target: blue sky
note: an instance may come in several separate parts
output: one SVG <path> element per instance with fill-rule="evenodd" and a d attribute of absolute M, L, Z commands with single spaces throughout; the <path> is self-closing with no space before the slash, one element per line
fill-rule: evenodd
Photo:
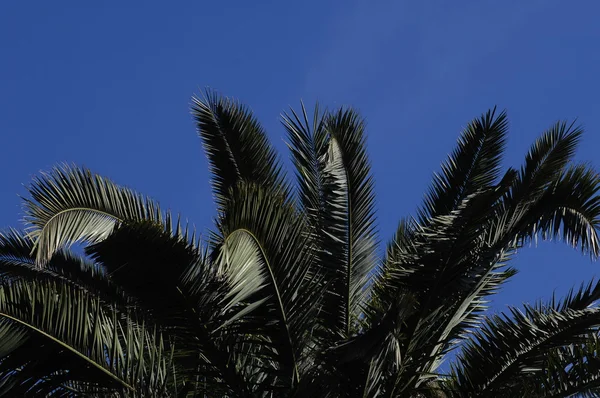
<path fill-rule="evenodd" d="M 311 105 L 317 99 L 329 107 L 345 104 L 358 108 L 367 119 L 370 151 L 377 186 L 379 223 L 383 241 L 388 240 L 400 217 L 415 212 L 435 170 L 453 147 L 462 125 L 495 105 L 508 110 L 511 126 L 506 164 L 519 165 L 531 141 L 556 120 L 577 118 L 587 131 L 578 158 L 600 166 L 599 78 L 600 62 L 600 3 L 593 0 L 567 2 L 555 0 L 499 1 L 322 1 L 136 2 L 26 1 L 7 0 L 0 2 L 0 227 L 16 226 L 22 216 L 19 197 L 32 176 L 61 162 L 75 162 L 158 199 L 164 206 L 180 212 L 203 230 L 211 225 L 213 211 L 206 162 L 188 110 L 191 95 L 209 86 L 249 104 L 270 133 L 276 146 L 285 151 L 284 134 L 278 114 L 302 99 Z M 565 292 L 571 286 L 599 274 L 600 265 L 557 243 L 543 243 L 536 249 L 523 250 L 514 263 L 522 272 L 495 298 L 494 309 Z"/>

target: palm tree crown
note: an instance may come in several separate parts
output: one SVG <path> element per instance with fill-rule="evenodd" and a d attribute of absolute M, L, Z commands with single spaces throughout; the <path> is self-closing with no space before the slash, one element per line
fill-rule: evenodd
<path fill-rule="evenodd" d="M 535 141 L 520 168 L 500 168 L 508 129 L 507 114 L 490 110 L 467 125 L 414 217 L 403 219 L 381 256 L 376 226 L 374 185 L 367 153 L 364 121 L 353 109 L 291 111 L 282 116 L 295 172 L 295 182 L 288 178 L 262 127 L 249 110 L 237 102 L 210 92 L 193 100 L 192 111 L 209 162 L 217 214 L 212 232 L 202 241 L 180 218 L 162 210 L 157 202 L 82 168 L 63 166 L 33 179 L 25 205 L 27 229 L 0 233 L 0 396 L 256 397 L 559 397 L 600 394 L 599 283 L 592 281 L 572 290 L 565 298 L 512 309 L 505 315 L 485 316 L 486 302 L 517 270 L 507 264 L 516 251 L 534 239 L 559 239 L 596 259 L 600 253 L 598 230 L 600 219 L 600 176 L 591 166 L 573 161 L 582 130 L 572 124 L 557 122 Z M 448 372 L 441 372 L 440 363 L 455 349 L 457 354 Z M 75 242 L 84 245 L 83 255 L 69 249 Z"/>

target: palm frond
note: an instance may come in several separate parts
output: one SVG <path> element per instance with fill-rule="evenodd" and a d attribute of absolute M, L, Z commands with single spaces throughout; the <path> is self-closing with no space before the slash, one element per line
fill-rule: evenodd
<path fill-rule="evenodd" d="M 324 164 L 322 160 L 326 155 L 328 147 L 327 136 L 325 130 L 325 115 L 320 111 L 319 104 L 315 105 L 311 122 L 303 102 L 301 105 L 301 111 L 300 115 L 292 109 L 282 115 L 282 122 L 288 134 L 289 143 L 288 145 L 296 171 L 296 175 L 298 183 L 299 199 L 303 211 L 309 218 L 316 230 L 315 235 L 323 226 L 323 214 L 326 210 L 325 196 L 323 191 L 324 187 Z"/>
<path fill-rule="evenodd" d="M 600 240 L 597 233 L 600 223 L 600 175 L 587 165 L 575 165 L 565 168 L 554 176 L 554 180 L 548 184 L 545 190 L 538 193 L 537 200 L 529 202 L 528 206 L 517 205 L 513 215 L 511 227 L 517 244 L 522 245 L 526 241 L 539 236 L 543 239 L 558 238 L 573 247 L 580 247 L 583 252 L 588 253 L 593 257 L 600 255 Z"/>
<path fill-rule="evenodd" d="M 523 200 L 526 198 L 533 198 L 543 190 L 549 184 L 555 181 L 556 177 L 560 174 L 572 159 L 580 140 L 583 130 L 581 127 L 577 127 L 574 123 L 568 124 L 565 122 L 557 122 L 550 128 L 543 133 L 533 144 L 526 156 L 525 163 L 521 168 L 515 187 L 511 195 L 514 200 Z"/>
<path fill-rule="evenodd" d="M 541 309 L 525 305 L 524 312 L 511 307 L 510 315 L 494 316 L 487 319 L 483 327 L 474 333 L 458 356 L 458 363 L 452 368 L 453 376 L 463 392 L 468 392 L 474 396 L 488 396 L 507 388 L 514 382 L 524 375 L 541 371 L 539 364 L 545 360 L 549 351 L 557 348 L 579 343 L 591 333 L 597 333 L 600 325 L 600 309 L 593 307 L 581 309 L 572 309 L 563 303 L 562 310 L 558 311 L 550 306 Z"/>
<path fill-rule="evenodd" d="M 25 218 L 30 227 L 28 233 L 35 243 L 38 262 L 46 262 L 56 250 L 79 241 L 94 243 L 107 237 L 117 222 L 129 221 L 148 220 L 171 224 L 170 216 L 164 216 L 157 203 L 115 183 L 86 169 L 65 166 L 55 169 L 50 173 L 35 178 L 29 189 L 31 199 L 25 199 Z"/>
<path fill-rule="evenodd" d="M 518 389 L 525 392 L 545 397 L 596 397 L 600 391 L 600 339 L 596 333 L 592 333 L 582 342 L 550 350 L 545 356 L 541 369 L 534 377 L 529 377 L 522 381 Z"/>
<path fill-rule="evenodd" d="M 269 142 L 267 135 L 263 128 L 255 118 L 250 110 L 236 101 L 219 95 L 211 91 L 206 91 L 203 98 L 193 97 L 191 109 L 192 115 L 197 125 L 198 132 L 202 140 L 213 177 L 212 182 L 215 201 L 220 209 L 224 206 L 229 194 L 230 189 L 240 181 L 253 182 L 281 190 L 286 193 L 288 189 L 283 171 L 276 152 Z"/>
<path fill-rule="evenodd" d="M 556 309 L 558 311 L 562 311 L 567 309 L 580 310 L 590 307 L 600 299 L 600 280 L 595 281 L 591 280 L 587 283 L 582 283 L 578 289 L 571 288 L 565 297 L 561 302 L 558 302 L 555 297 L 552 298 L 551 307 Z"/>
<path fill-rule="evenodd" d="M 9 386 L 12 395 L 22 391 L 27 394 L 61 389 L 70 382 L 91 384 L 109 391 L 137 391 L 150 393 L 163 392 L 173 382 L 171 364 L 168 353 L 163 351 L 160 335 L 149 331 L 125 314 L 117 313 L 83 291 L 68 284 L 55 281 L 44 281 L 28 282 L 19 281 L 0 287 L 0 330 L 2 334 L 0 341 L 14 341 L 9 350 L 3 350 L 4 355 L 0 360 L 0 385 Z M 27 336 L 27 342 L 18 341 Z"/>
<path fill-rule="evenodd" d="M 506 112 L 502 112 L 497 116 L 494 108 L 468 124 L 461 134 L 456 147 L 446 162 L 442 164 L 442 173 L 434 175 L 433 184 L 425 199 L 424 208 L 419 211 L 419 222 L 426 225 L 429 219 L 438 216 L 448 214 L 452 211 L 468 196 L 479 190 L 486 189 L 495 184 L 500 174 L 500 164 L 505 145 L 508 123 Z"/>
<path fill-rule="evenodd" d="M 495 165 L 489 179 L 483 179 L 488 188 L 474 192 L 460 203 L 442 201 L 436 192 L 450 193 L 453 188 L 438 182 L 436 191 L 430 194 L 426 211 L 420 214 L 421 225 L 413 223 L 391 244 L 381 277 L 376 284 L 375 299 L 390 301 L 396 285 L 410 286 L 417 291 L 417 297 L 427 297 L 426 301 L 420 303 L 421 315 L 408 324 L 409 336 L 417 331 L 416 326 L 425 324 L 419 317 L 436 312 L 440 316 L 427 322 L 426 340 L 416 344 L 422 354 L 411 353 L 422 358 L 430 365 L 416 368 L 432 372 L 438 365 L 438 358 L 454 347 L 453 340 L 466 338 L 467 331 L 479 324 L 479 316 L 485 308 L 485 297 L 495 293 L 505 280 L 513 276 L 516 270 L 504 267 L 506 262 L 522 243 L 539 235 L 543 238 L 557 236 L 593 255 L 597 251 L 598 189 L 598 178 L 591 168 L 582 166 L 567 167 L 566 163 L 571 159 L 580 131 L 567 126 L 563 122 L 552 129 L 535 144 L 527 159 L 526 164 L 519 173 L 509 170 L 496 186 L 491 176 L 498 176 L 498 158 L 489 164 Z M 430 203 L 452 203 L 453 210 L 445 216 L 430 217 L 435 207 Z M 465 155 L 468 151 L 461 145 L 454 156 Z M 496 146 L 499 151 L 503 144 Z"/>
<path fill-rule="evenodd" d="M 125 305 L 127 301 L 120 290 L 108 277 L 100 266 L 65 250 L 60 250 L 54 253 L 47 263 L 42 269 L 36 263 L 35 243 L 25 233 L 12 229 L 2 233 L 0 231 L 0 283 L 10 283 L 21 280 L 32 282 L 39 280 L 55 280 L 64 282 L 85 290 L 106 302 L 118 305 Z"/>
<path fill-rule="evenodd" d="M 373 270 L 376 263 L 376 248 L 377 244 L 374 208 L 375 204 L 373 182 L 366 150 L 366 140 L 363 121 L 356 112 L 350 109 L 341 109 L 326 116 L 324 129 L 328 136 L 328 150 L 323 162 L 323 192 L 326 202 L 326 207 L 324 213 L 323 228 L 320 232 L 324 237 L 320 245 L 321 257 L 319 262 L 327 274 L 330 281 L 330 293 L 327 298 L 326 309 L 327 327 L 341 336 L 349 336 L 362 306 L 368 294 L 367 288 L 369 275 Z"/>
<path fill-rule="evenodd" d="M 219 225 L 219 234 L 214 236 L 214 255 L 218 255 L 217 265 L 228 278 L 231 288 L 227 306 L 243 308 L 230 322 L 240 317 L 233 325 L 246 335 L 261 335 L 275 351 L 271 354 L 276 361 L 284 385 L 296 384 L 300 377 L 302 359 L 306 342 L 323 289 L 315 280 L 311 268 L 313 264 L 313 249 L 309 243 L 305 220 L 297 213 L 293 203 L 277 192 L 252 184 L 241 183 L 233 192 Z"/>

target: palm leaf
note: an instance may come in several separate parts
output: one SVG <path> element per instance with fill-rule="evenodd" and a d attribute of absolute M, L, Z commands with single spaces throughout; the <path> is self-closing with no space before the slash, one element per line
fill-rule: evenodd
<path fill-rule="evenodd" d="M 296 175 L 298 183 L 299 199 L 303 211 L 307 216 L 315 230 L 315 238 L 319 238 L 319 232 L 323 227 L 323 219 L 326 208 L 324 189 L 324 166 L 323 160 L 327 154 L 328 144 L 327 135 L 325 129 L 325 115 L 321 113 L 319 106 L 315 104 L 312 121 L 310 121 L 305 106 L 301 102 L 301 114 L 296 113 L 293 109 L 282 115 L 282 122 L 288 133 L 289 144 L 288 145 L 296 171 Z"/>
<path fill-rule="evenodd" d="M 580 131 L 569 127 L 565 123 L 557 125 L 538 140 L 527 157 L 526 164 L 519 173 L 509 170 L 494 188 L 492 175 L 497 176 L 498 157 L 488 163 L 493 166 L 481 186 L 489 188 L 479 190 L 464 198 L 462 203 L 440 199 L 445 186 L 450 193 L 454 188 L 448 184 L 451 167 L 462 156 L 466 156 L 468 146 L 463 141 L 445 168 L 446 183 L 435 183 L 436 189 L 431 192 L 427 204 L 428 210 L 419 214 L 424 227 L 414 223 L 406 224 L 391 244 L 380 280 L 376 283 L 374 303 L 381 308 L 387 308 L 382 303 L 393 301 L 393 293 L 398 285 L 409 286 L 417 292 L 417 297 L 428 297 L 420 304 L 421 314 L 409 323 L 408 336 L 414 336 L 418 327 L 427 327 L 418 334 L 427 339 L 413 344 L 421 354 L 411 353 L 412 357 L 421 357 L 428 365 L 421 364 L 406 374 L 409 378 L 417 372 L 433 372 L 443 354 L 454 347 L 453 342 L 466 337 L 465 332 L 479 324 L 479 316 L 485 308 L 485 297 L 495 293 L 505 280 L 514 275 L 515 269 L 505 268 L 505 264 L 515 249 L 522 246 L 525 241 L 537 237 L 564 237 L 569 244 L 580 247 L 593 255 L 597 250 L 598 200 L 598 176 L 590 168 L 582 166 L 565 167 L 573 155 Z M 453 207 L 449 215 L 430 216 L 443 213 Z M 425 315 L 429 322 L 422 322 Z M 454 192 L 466 192 L 460 188 Z M 478 158 L 473 151 L 470 156 Z M 436 312 L 439 316 L 430 318 Z"/>
<path fill-rule="evenodd" d="M 524 312 L 512 308 L 509 315 L 495 316 L 487 319 L 484 326 L 473 334 L 458 357 L 458 364 L 453 367 L 453 375 L 461 391 L 477 396 L 488 396 L 509 387 L 524 374 L 541 371 L 539 363 L 547 359 L 548 353 L 557 348 L 579 343 L 591 333 L 597 333 L 600 322 L 600 309 L 593 307 L 579 309 L 569 308 L 569 300 L 560 305 L 560 312 L 552 304 L 541 308 L 525 306 Z M 593 295 L 593 290 L 581 293 Z"/>
<path fill-rule="evenodd" d="M 593 257 L 600 255 L 600 244 L 597 230 L 600 226 L 600 176 L 596 171 L 585 165 L 575 165 L 564 169 L 555 175 L 553 181 L 549 183 L 544 191 L 539 192 L 535 201 L 530 200 L 528 206 L 516 205 L 516 209 L 513 214 L 511 227 L 516 243 L 520 245 L 539 234 L 543 239 L 557 238 L 563 240 L 572 247 L 579 247 Z"/>
<path fill-rule="evenodd" d="M 212 183 L 216 202 L 219 208 L 223 207 L 228 197 L 230 189 L 240 181 L 254 182 L 287 192 L 285 177 L 276 152 L 269 142 L 265 131 L 252 114 L 250 110 L 234 100 L 220 96 L 213 92 L 207 90 L 203 98 L 193 97 L 191 111 L 203 143 L 213 177 Z"/>
<path fill-rule="evenodd" d="M 533 144 L 526 156 L 525 163 L 521 169 L 512 194 L 513 200 L 521 200 L 534 197 L 549 184 L 555 181 L 556 177 L 562 172 L 574 155 L 583 132 L 582 128 L 575 126 L 574 123 L 568 124 L 565 122 L 557 122 L 549 129 L 544 132 Z"/>
<path fill-rule="evenodd" d="M 18 281 L 0 287 L 0 315 L 2 342 L 6 338 L 15 341 L 11 350 L 3 350 L 5 355 L 0 360 L 0 383 L 4 386 L 10 385 L 11 395 L 22 391 L 30 393 L 64 388 L 64 384 L 72 382 L 100 386 L 104 389 L 127 392 L 137 391 L 149 393 L 163 391 L 172 381 L 170 360 L 161 347 L 159 334 L 149 332 L 124 314 L 120 315 L 103 306 L 99 301 L 72 285 L 55 281 L 38 281 L 34 283 Z M 27 343 L 22 345 L 14 336 L 27 336 Z"/>
<path fill-rule="evenodd" d="M 25 199 L 26 220 L 30 226 L 29 235 L 35 242 L 38 263 L 47 261 L 57 249 L 81 241 L 93 243 L 106 238 L 116 224 L 123 221 L 144 220 L 151 220 L 170 224 L 170 217 L 162 215 L 158 204 L 126 188 L 118 186 L 111 181 L 85 169 L 65 166 L 55 169 L 50 173 L 35 178 L 29 189 L 32 199 Z"/>
<path fill-rule="evenodd" d="M 582 342 L 550 350 L 546 355 L 540 372 L 536 372 L 535 377 L 529 377 L 522 381 L 519 390 L 542 397 L 596 397 L 600 391 L 600 342 L 597 334 L 593 333 Z"/>
<path fill-rule="evenodd" d="M 323 314 L 326 329 L 334 332 L 332 337 L 334 341 L 342 336 L 348 336 L 354 327 L 359 312 L 368 294 L 367 287 L 369 273 L 373 271 L 376 258 L 376 241 L 374 206 L 374 190 L 370 167 L 365 148 L 364 123 L 355 111 L 341 109 L 326 116 L 324 128 L 328 138 L 328 149 L 325 157 L 320 159 L 322 163 L 323 195 L 326 201 L 324 210 L 321 230 L 317 232 L 322 238 L 318 244 L 320 253 L 319 263 L 327 276 L 329 287 Z"/>
<path fill-rule="evenodd" d="M 468 196 L 479 190 L 488 188 L 495 183 L 500 174 L 500 164 L 505 145 L 508 124 L 506 112 L 502 112 L 497 116 L 494 108 L 468 124 L 461 134 L 456 147 L 446 162 L 442 164 L 442 173 L 434 175 L 433 185 L 426 197 L 424 207 L 419 213 L 419 222 L 426 225 L 429 219 L 438 216 L 448 214 L 453 210 Z"/>
<path fill-rule="evenodd" d="M 33 241 L 25 234 L 16 230 L 10 230 L 4 233 L 0 233 L 0 282 L 7 283 L 21 280 L 31 282 L 38 280 L 61 281 L 85 290 L 106 302 L 124 306 L 127 301 L 120 290 L 108 277 L 104 270 L 97 264 L 92 263 L 63 249 L 55 252 L 44 268 L 40 268 L 36 263 L 35 245 Z"/>
<path fill-rule="evenodd" d="M 287 386 L 299 382 L 303 352 L 312 323 L 322 289 L 321 285 L 311 282 L 312 249 L 309 243 L 304 220 L 297 213 L 292 203 L 278 193 L 252 184 L 240 184 L 233 193 L 219 224 L 219 234 L 214 236 L 214 255 L 218 255 L 217 264 L 228 277 L 231 288 L 227 307 L 242 306 L 240 312 L 227 322 L 241 319 L 233 325 L 245 335 L 265 337 L 274 350 L 272 354 L 281 374 L 279 382 Z"/>

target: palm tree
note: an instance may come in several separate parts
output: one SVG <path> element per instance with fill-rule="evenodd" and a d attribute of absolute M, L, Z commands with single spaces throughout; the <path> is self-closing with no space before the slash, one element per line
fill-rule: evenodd
<path fill-rule="evenodd" d="M 508 127 L 506 114 L 492 110 L 471 122 L 460 136 L 457 146 L 443 165 L 416 216 L 402 220 L 383 254 L 378 249 L 373 180 L 366 151 L 363 121 L 353 109 L 291 111 L 282 117 L 296 174 L 296 183 L 288 179 L 267 135 L 248 109 L 238 103 L 209 92 L 201 99 L 193 98 L 192 112 L 209 161 L 217 213 L 214 229 L 205 240 L 196 237 L 195 232 L 152 200 L 82 168 L 63 166 L 34 179 L 25 202 L 26 230 L 9 230 L 0 236 L 0 393 L 4 396 L 253 397 L 559 397 L 600 394 L 599 282 L 586 283 L 563 298 L 512 309 L 505 315 L 485 316 L 486 302 L 517 271 L 508 265 L 511 256 L 534 239 L 559 239 L 596 259 L 599 254 L 600 177 L 590 166 L 572 161 L 582 130 L 571 124 L 556 123 L 533 144 L 521 169 L 500 169 Z M 457 353 L 448 372 L 441 372 L 440 363 L 451 352 Z M 70 249 L 74 243 L 83 246 L 83 251 Z"/>

